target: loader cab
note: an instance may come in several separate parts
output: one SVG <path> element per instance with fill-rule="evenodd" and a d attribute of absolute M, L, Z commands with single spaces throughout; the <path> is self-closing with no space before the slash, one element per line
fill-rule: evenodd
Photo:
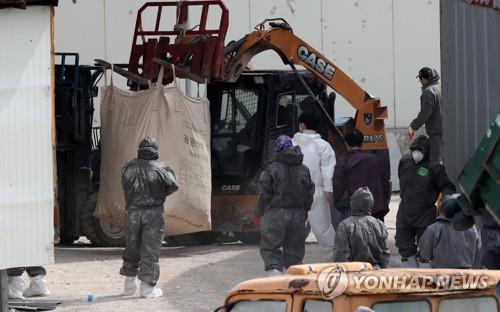
<path fill-rule="evenodd" d="M 246 232 L 254 230 L 251 221 L 257 198 L 257 183 L 263 168 L 275 157 L 274 142 L 279 135 L 285 134 L 292 137 L 299 129 L 298 117 L 303 111 L 310 110 L 320 114 L 312 99 L 300 83 L 296 75 L 290 71 L 252 71 L 243 73 L 235 83 L 215 82 L 208 85 L 208 96 L 210 101 L 211 123 L 212 177 L 212 217 L 213 229 L 217 231 Z M 321 99 L 327 99 L 325 86 L 304 70 L 301 74 L 315 94 Z M 322 122 L 319 132 L 327 140 L 328 125 Z M 245 242 L 245 237 L 239 239 Z"/>
<path fill-rule="evenodd" d="M 255 189 L 252 184 L 257 174 L 263 166 L 272 160 L 274 156 L 274 140 L 280 135 L 285 134 L 291 136 L 298 131 L 298 116 L 305 110 L 317 110 L 311 98 L 301 86 L 294 73 L 286 71 L 253 71 L 242 74 L 236 83 L 226 83 L 218 82 L 210 84 L 208 94 L 211 105 L 212 137 L 212 173 L 214 177 L 213 193 L 224 192 L 228 190 L 227 185 L 241 185 L 239 192 L 248 193 L 254 193 Z M 302 72 L 303 76 L 313 88 L 314 93 L 321 96 L 325 95 L 325 89 L 312 75 Z M 327 134 L 327 126 L 320 130 L 325 138 Z"/>

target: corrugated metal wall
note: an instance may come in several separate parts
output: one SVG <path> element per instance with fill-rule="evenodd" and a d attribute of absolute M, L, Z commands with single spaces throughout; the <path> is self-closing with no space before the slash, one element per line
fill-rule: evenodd
<path fill-rule="evenodd" d="M 500 11 L 469 4 L 462 0 L 441 0 L 441 13 L 442 91 L 444 114 L 445 159 L 447 168 L 451 177 L 456 179 L 465 163 L 472 155 L 486 131 L 488 126 L 494 119 L 500 108 Z"/>
<path fill-rule="evenodd" d="M 0 54 L 0 145 L 2 149 L 0 167 L 0 269 L 18 266 L 29 266 L 53 263 L 53 167 L 51 129 L 52 125 L 51 82 L 51 9 L 47 7 L 30 7 L 26 10 L 12 9 L 0 10 L 0 29 L 5 30 L 0 32 L 0 42 L 5 44 Z"/>

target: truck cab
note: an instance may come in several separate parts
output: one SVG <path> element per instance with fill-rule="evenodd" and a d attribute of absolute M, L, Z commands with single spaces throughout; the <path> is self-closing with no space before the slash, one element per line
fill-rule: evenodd
<path fill-rule="evenodd" d="M 290 267 L 286 273 L 280 276 L 249 280 L 236 285 L 227 296 L 223 306 L 214 311 L 219 312 L 246 312 L 255 311 L 278 312 L 328 312 L 367 311 L 386 312 L 401 311 L 424 312 L 468 312 L 472 311 L 491 312 L 499 312 L 499 289 L 500 271 L 484 270 L 424 269 L 375 269 L 368 263 L 353 263 L 331 263 L 299 265 Z"/>

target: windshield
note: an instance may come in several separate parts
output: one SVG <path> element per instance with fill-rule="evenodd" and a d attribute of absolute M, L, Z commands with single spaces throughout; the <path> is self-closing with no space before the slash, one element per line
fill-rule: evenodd
<path fill-rule="evenodd" d="M 305 303 L 302 311 L 305 312 L 329 312 L 333 311 L 333 309 L 332 302 L 328 301 L 320 300 L 307 300 Z"/>
<path fill-rule="evenodd" d="M 229 311 L 234 312 L 252 312 L 256 311 L 261 312 L 287 312 L 287 302 L 283 301 L 259 300 L 257 301 L 241 301 L 236 303 Z"/>
<path fill-rule="evenodd" d="M 376 312 L 403 312 L 401 311 L 410 312 L 431 312 L 431 308 L 430 304 L 426 301 L 422 300 L 423 301 L 401 302 L 394 302 L 378 303 L 374 305 L 372 309 Z"/>
<path fill-rule="evenodd" d="M 478 312 L 498 312 L 498 304 L 496 298 L 492 297 L 479 297 L 475 298 L 469 298 L 449 299 L 440 301 L 439 310 L 441 312 L 471 312 L 469 311 Z"/>

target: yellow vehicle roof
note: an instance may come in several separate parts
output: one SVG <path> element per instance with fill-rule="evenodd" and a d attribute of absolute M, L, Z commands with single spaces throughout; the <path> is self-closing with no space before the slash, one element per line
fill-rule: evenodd
<path fill-rule="evenodd" d="M 290 267 L 285 274 L 277 276 L 253 279 L 240 283 L 233 288 L 228 296 L 245 293 L 267 293 L 286 294 L 295 293 L 323 295 L 318 285 L 318 279 L 319 273 L 326 269 L 333 268 L 339 268 L 346 272 L 348 282 L 347 286 L 343 292 L 346 295 L 363 295 L 378 294 L 382 293 L 387 294 L 447 292 L 457 290 L 469 290 L 490 288 L 496 286 L 500 279 L 500 270 L 473 270 L 451 269 L 405 269 L 401 268 L 383 269 L 373 269 L 372 265 L 368 263 L 356 262 L 348 263 L 330 263 L 308 264 L 298 265 Z M 453 289 L 444 289 L 440 288 L 435 285 L 427 285 L 430 287 L 408 287 L 408 285 L 398 285 L 387 288 L 374 288 L 360 287 L 354 282 L 368 276 L 385 277 L 391 276 L 396 278 L 409 280 L 413 279 L 418 281 L 424 278 L 446 278 L 459 277 L 463 280 L 482 277 L 483 283 L 482 288 L 458 285 Z"/>

